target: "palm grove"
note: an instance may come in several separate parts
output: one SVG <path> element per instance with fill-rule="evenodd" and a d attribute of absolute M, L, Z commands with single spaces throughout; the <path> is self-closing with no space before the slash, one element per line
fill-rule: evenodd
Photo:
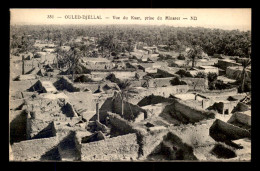
<path fill-rule="evenodd" d="M 99 55 L 105 58 L 112 56 L 116 56 L 120 53 L 130 53 L 133 49 L 135 42 L 141 42 L 149 46 L 158 45 L 166 45 L 165 49 L 169 51 L 175 51 L 180 53 L 187 48 L 191 48 L 187 55 L 192 63 L 192 67 L 194 67 L 196 59 L 201 52 L 202 51 L 211 56 L 215 54 L 221 54 L 231 56 L 237 56 L 250 59 L 243 64 L 243 71 L 237 76 L 242 86 L 242 90 L 244 90 L 246 73 L 245 70 L 250 65 L 251 45 L 251 31 L 246 32 L 237 30 L 227 31 L 227 30 L 187 27 L 187 28 L 164 26 L 145 26 L 137 25 L 133 26 L 129 25 L 109 26 L 70 26 L 62 25 L 38 26 L 11 26 L 10 31 L 11 43 L 10 41 L 11 53 L 18 55 L 27 51 L 35 52 L 37 49 L 32 48 L 36 40 L 45 40 L 53 42 L 57 45 L 56 51 L 57 63 L 57 68 L 61 68 L 65 66 L 69 68 L 69 73 L 74 76 L 76 67 L 78 67 L 81 56 L 96 57 Z M 98 39 L 92 44 L 88 45 L 73 41 L 80 36 L 94 37 Z M 67 53 L 59 47 L 64 46 L 70 46 L 71 48 Z M 98 52 L 92 52 L 94 48 L 98 49 Z"/>

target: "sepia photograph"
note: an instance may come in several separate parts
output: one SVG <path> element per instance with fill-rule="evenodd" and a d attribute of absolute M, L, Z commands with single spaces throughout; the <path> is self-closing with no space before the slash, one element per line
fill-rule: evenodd
<path fill-rule="evenodd" d="M 10 63 L 9 94 L 9 162 L 16 162 L 120 162 L 251 162 L 251 8 L 170 8 L 118 9 L 108 8 L 104 9 L 70 8 L 10 8 L 10 26 L 9 59 Z"/>

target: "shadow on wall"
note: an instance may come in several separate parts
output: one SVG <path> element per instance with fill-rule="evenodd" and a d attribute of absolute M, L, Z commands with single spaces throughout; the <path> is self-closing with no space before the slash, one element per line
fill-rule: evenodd
<path fill-rule="evenodd" d="M 78 161 L 80 158 L 80 154 L 77 148 L 76 149 L 75 138 L 75 133 L 74 131 L 70 131 L 67 136 L 66 136 L 54 147 L 50 150 L 45 153 L 45 154 L 41 156 L 41 160 L 62 160 L 62 158 L 70 158 L 76 161 Z"/>
<path fill-rule="evenodd" d="M 56 88 L 58 90 L 65 90 L 69 92 L 79 92 L 80 90 L 79 88 L 75 87 L 71 81 L 66 77 L 61 77 L 60 79 L 53 84 Z"/>
<path fill-rule="evenodd" d="M 48 151 L 43 155 L 41 156 L 40 160 L 52 160 L 59 161 L 61 159 L 60 156 L 58 149 L 58 148 L 56 145 L 55 147 Z"/>
<path fill-rule="evenodd" d="M 228 159 L 231 158 L 237 157 L 236 153 L 232 150 L 229 148 L 228 148 L 221 144 L 216 144 L 212 150 L 209 152 L 214 155 L 218 158 Z"/>
<path fill-rule="evenodd" d="M 10 144 L 13 144 L 15 142 L 19 142 L 25 140 L 26 140 L 26 127 L 27 113 L 24 111 L 20 111 L 22 112 L 18 115 L 11 121 L 10 126 Z"/>
<path fill-rule="evenodd" d="M 49 138 L 55 136 L 55 133 L 53 133 L 54 126 L 53 124 L 55 123 L 51 122 L 48 126 L 41 130 L 38 134 L 34 135 L 31 139 L 36 139 L 45 138 Z"/>
<path fill-rule="evenodd" d="M 25 140 L 26 140 L 26 117 L 27 119 L 26 115 L 27 115 L 25 111 L 21 111 L 21 113 L 14 118 L 10 124 L 10 142 L 11 146 L 14 142 L 19 142 Z"/>

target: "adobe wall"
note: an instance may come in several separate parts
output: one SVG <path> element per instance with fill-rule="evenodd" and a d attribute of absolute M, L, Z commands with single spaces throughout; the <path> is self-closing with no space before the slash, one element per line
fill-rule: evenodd
<path fill-rule="evenodd" d="M 110 124 L 117 129 L 121 131 L 122 134 L 134 133 L 136 132 L 132 124 L 126 120 L 125 120 L 116 114 L 109 112 L 108 111 L 108 115 L 110 119 Z"/>
<path fill-rule="evenodd" d="M 182 118 L 184 117 L 186 121 L 193 123 L 198 122 L 202 120 L 212 118 L 212 119 L 216 117 L 215 116 L 216 112 L 212 111 L 208 111 L 201 109 L 199 109 L 189 106 L 182 101 L 180 100 L 175 99 L 173 103 L 172 104 L 167 106 L 166 108 L 169 112 L 170 110 L 173 116 L 174 115 L 178 116 Z"/>
<path fill-rule="evenodd" d="M 24 64 L 24 69 L 25 73 L 29 72 L 30 71 L 34 68 L 38 67 L 39 61 L 37 60 L 24 60 L 25 66 Z M 22 63 L 21 64 L 22 66 Z"/>
<path fill-rule="evenodd" d="M 108 98 L 101 104 L 100 102 L 99 107 L 100 105 L 99 113 L 100 121 L 103 122 L 104 122 L 106 118 L 108 115 L 108 113 L 112 111 L 113 101 L 112 103 L 112 98 Z"/>
<path fill-rule="evenodd" d="M 169 131 L 168 129 L 161 129 L 163 130 L 158 130 L 150 132 L 144 133 L 146 134 L 141 134 L 142 144 L 141 152 L 142 154 L 140 159 L 144 159 L 155 150 L 156 147 L 162 142 L 164 137 Z"/>
<path fill-rule="evenodd" d="M 63 76 L 64 77 L 61 77 L 58 81 L 54 83 L 54 86 L 59 90 L 66 90 L 70 92 L 77 92 L 81 90 L 73 85 L 73 84 L 67 77 Z"/>
<path fill-rule="evenodd" d="M 149 87 L 160 87 L 167 86 L 171 86 L 170 80 L 171 80 L 175 77 L 169 77 L 165 78 L 160 78 L 150 79 L 148 83 L 149 83 Z"/>
<path fill-rule="evenodd" d="M 104 78 L 111 73 L 109 72 L 105 72 L 95 71 L 91 71 L 91 75 L 94 77 L 97 77 Z"/>
<path fill-rule="evenodd" d="M 189 86 L 187 85 L 176 85 L 174 86 L 162 87 L 150 88 L 146 88 L 138 90 L 137 89 L 138 94 L 134 95 L 134 97 L 133 98 L 129 98 L 129 102 L 133 104 L 136 104 L 141 101 L 144 97 L 152 95 L 152 94 L 157 96 L 161 96 L 167 98 L 172 94 L 172 95 L 177 94 L 181 94 L 185 93 L 189 90 Z"/>
<path fill-rule="evenodd" d="M 171 133 L 172 132 L 176 135 L 181 138 L 183 142 L 193 147 L 195 147 L 213 144 L 215 143 L 214 139 L 211 138 L 209 134 L 209 130 L 215 120 L 216 119 L 209 119 L 211 120 L 207 120 L 195 123 L 194 125 L 189 124 L 187 125 L 182 125 L 178 127 L 173 127 L 173 129 L 171 129 Z"/>
<path fill-rule="evenodd" d="M 136 133 L 137 137 L 137 142 L 139 145 L 139 159 L 144 159 L 160 144 L 163 139 L 163 136 L 167 134 L 169 130 L 165 129 L 159 129 L 147 132 L 146 129 L 137 127 L 135 126 L 131 123 L 125 120 L 119 116 L 115 114 L 109 112 L 110 124 L 114 127 L 120 131 L 121 135 L 123 134 Z"/>
<path fill-rule="evenodd" d="M 174 77 L 178 75 L 176 74 L 172 74 L 166 71 L 161 69 L 157 69 L 157 73 L 160 74 L 164 77 Z"/>
<path fill-rule="evenodd" d="M 245 137 L 249 138 L 251 137 L 251 133 L 248 131 L 239 127 L 222 121 L 218 119 L 217 119 L 214 124 L 218 129 L 219 130 L 225 134 L 225 135 L 231 139 L 236 139 L 247 138 Z"/>
<path fill-rule="evenodd" d="M 111 72 L 114 73 L 115 77 L 121 79 L 127 79 L 135 77 L 136 72 L 126 71 L 115 71 Z"/>
<path fill-rule="evenodd" d="M 203 78 L 196 78 L 188 77 L 184 77 L 179 80 L 184 81 L 188 84 L 189 88 L 189 90 L 204 90 L 208 88 L 208 80 Z"/>
<path fill-rule="evenodd" d="M 10 143 L 17 142 L 24 140 L 26 140 L 26 117 L 27 113 L 22 110 L 17 110 L 15 111 L 9 111 L 9 120 L 10 126 L 9 124 L 10 132 Z"/>
<path fill-rule="evenodd" d="M 43 156 L 57 146 L 58 142 L 55 136 L 50 138 L 46 138 L 38 139 L 23 141 L 18 143 L 14 143 L 12 146 L 12 150 L 14 159 L 14 161 L 37 161 L 42 160 Z"/>
<path fill-rule="evenodd" d="M 28 118 L 27 121 L 26 127 L 26 131 L 27 139 L 39 138 L 44 137 L 51 137 L 53 134 L 52 130 L 53 126 L 52 121 L 45 121 L 37 119 Z"/>
<path fill-rule="evenodd" d="M 133 134 L 129 134 L 107 139 L 94 142 L 87 143 L 85 144 L 81 144 L 81 160 L 84 161 L 98 161 L 105 160 L 109 161 L 114 160 L 131 160 L 131 159 L 135 160 L 138 156 L 139 145 L 137 143 L 137 137 L 135 133 L 131 133 Z"/>
<path fill-rule="evenodd" d="M 125 101 L 124 102 L 124 112 L 122 117 L 127 120 L 135 121 L 136 118 L 143 113 L 146 113 L 146 111 L 138 106 L 136 105 L 134 105 Z M 116 95 L 113 102 L 113 108 L 112 110 L 113 112 L 121 115 L 122 113 L 122 101 L 120 96 L 118 95 Z"/>
<path fill-rule="evenodd" d="M 233 114 L 228 122 L 229 123 L 235 121 L 235 120 L 246 125 L 251 126 L 251 117 L 252 116 L 248 115 L 238 112 L 237 112 Z"/>
<path fill-rule="evenodd" d="M 233 87 L 235 88 L 220 90 L 207 90 L 200 93 L 201 94 L 205 96 L 232 96 L 237 95 L 238 91 L 237 88 Z"/>
<path fill-rule="evenodd" d="M 15 110 L 18 108 L 23 106 L 22 105 L 25 103 L 24 99 L 19 99 L 15 100 L 9 100 L 9 109 L 12 110 L 10 109 Z"/>
<path fill-rule="evenodd" d="M 10 79 L 10 90 L 16 89 L 14 90 L 16 91 L 25 91 L 30 87 L 35 84 L 38 80 L 36 79 L 37 80 L 33 79 L 35 80 L 29 80 L 15 81 L 11 81 Z"/>
<path fill-rule="evenodd" d="M 234 66 L 240 66 L 242 65 L 234 62 L 236 61 L 232 62 L 222 60 L 218 60 L 218 64 L 219 68 L 220 68 L 224 70 L 228 69 L 227 68 L 227 67 Z"/>
<path fill-rule="evenodd" d="M 64 105 L 67 115 L 70 115 L 67 117 L 78 117 L 78 115 L 70 103 L 67 102 L 65 106 Z"/>
<path fill-rule="evenodd" d="M 231 79 L 237 79 L 237 75 L 241 73 L 243 71 L 235 68 L 237 67 L 227 67 L 226 70 L 226 76 Z M 249 70 L 245 71 L 247 72 L 249 80 L 251 80 L 251 71 L 247 71 Z"/>

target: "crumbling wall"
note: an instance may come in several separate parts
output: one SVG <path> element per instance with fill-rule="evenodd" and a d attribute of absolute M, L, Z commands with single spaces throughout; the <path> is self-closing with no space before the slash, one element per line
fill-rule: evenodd
<path fill-rule="evenodd" d="M 32 140 L 22 141 L 18 143 L 14 143 L 12 146 L 14 161 L 38 161 L 48 157 L 49 156 L 55 157 L 54 156 L 55 149 L 58 143 L 56 137 L 52 137 L 50 138 L 45 138 Z"/>
<path fill-rule="evenodd" d="M 137 138 L 136 134 L 132 133 L 134 134 L 129 134 L 116 137 L 89 143 L 83 144 L 81 146 L 81 160 L 84 161 L 90 161 L 97 160 L 95 161 L 106 160 L 110 161 L 113 160 L 131 160 L 131 159 L 135 160 L 138 156 L 138 152 L 139 146 L 137 143 Z"/>

